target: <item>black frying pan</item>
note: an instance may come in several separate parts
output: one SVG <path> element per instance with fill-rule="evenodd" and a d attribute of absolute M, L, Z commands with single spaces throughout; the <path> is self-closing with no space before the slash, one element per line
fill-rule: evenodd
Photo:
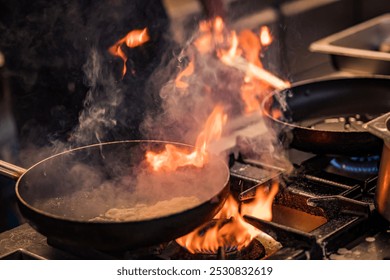
<path fill-rule="evenodd" d="M 86 247 L 106 251 L 113 251 L 138 248 L 171 240 L 186 234 L 213 217 L 222 206 L 229 192 L 229 171 L 227 166 L 221 159 L 212 157 L 203 169 L 189 167 L 155 177 L 144 160 L 146 150 L 160 151 L 167 142 L 153 141 L 121 141 L 93 145 L 79 148 L 58 154 L 41 161 L 27 170 L 17 167 L 11 168 L 6 162 L 0 165 L 1 173 L 17 178 L 16 193 L 21 212 L 39 232 L 48 237 L 49 242 L 75 247 Z M 195 197 L 200 201 L 195 205 L 181 205 L 171 214 L 163 214 L 165 210 L 153 212 L 152 217 L 140 220 L 118 221 L 102 221 L 95 218 L 112 208 L 130 208 L 138 203 L 154 205 L 157 201 L 168 201 L 174 197 Z M 191 149 L 186 144 L 170 143 L 185 149 Z"/>
<path fill-rule="evenodd" d="M 319 154 L 336 154 L 353 156 L 380 153 L 383 143 L 380 139 L 365 131 L 361 128 L 361 124 L 366 122 L 390 110 L 390 79 L 380 77 L 356 77 L 354 78 L 339 78 L 307 81 L 293 85 L 291 88 L 269 95 L 263 102 L 263 108 L 266 116 L 273 126 L 281 130 L 281 138 L 292 147 L 304 151 Z"/>

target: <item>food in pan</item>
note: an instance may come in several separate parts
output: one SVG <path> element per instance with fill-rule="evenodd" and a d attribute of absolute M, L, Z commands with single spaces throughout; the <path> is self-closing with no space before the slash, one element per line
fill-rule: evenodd
<path fill-rule="evenodd" d="M 137 204 L 131 208 L 112 208 L 107 211 L 103 214 L 90 220 L 91 221 L 105 221 L 109 222 L 114 221 L 114 222 L 133 221 L 146 220 L 181 212 L 187 209 L 197 206 L 200 202 L 198 198 L 193 196 L 188 197 L 178 197 L 168 200 L 160 201 L 152 205 L 141 204 Z"/>

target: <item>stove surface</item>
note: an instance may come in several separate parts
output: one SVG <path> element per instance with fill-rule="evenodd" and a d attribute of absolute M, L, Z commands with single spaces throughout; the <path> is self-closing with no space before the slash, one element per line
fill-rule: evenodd
<path fill-rule="evenodd" d="M 269 222 L 248 216 L 244 216 L 245 221 L 263 231 L 274 239 L 258 236 L 256 244 L 248 252 L 231 253 L 227 248 L 214 254 L 189 254 L 174 241 L 145 248 L 117 253 L 106 253 L 84 248 L 68 248 L 47 239 L 26 223 L 0 234 L 0 259 L 196 259 L 351 259 L 378 260 L 390 258 L 390 225 L 376 213 L 374 204 L 375 186 L 377 175 L 370 169 L 367 173 L 345 172 L 332 165 L 333 158 L 293 152 L 290 156 L 294 166 L 294 171 L 287 175 L 280 169 L 250 159 L 234 161 L 230 168 L 231 176 L 231 193 L 241 204 L 252 199 L 257 189 L 267 187 L 276 179 L 283 181 L 283 186 L 275 198 L 273 208 L 273 221 Z"/>

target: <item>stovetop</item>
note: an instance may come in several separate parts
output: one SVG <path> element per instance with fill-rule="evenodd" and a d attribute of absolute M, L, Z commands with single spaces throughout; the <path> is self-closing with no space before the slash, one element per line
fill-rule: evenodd
<path fill-rule="evenodd" d="M 363 158 L 338 158 L 305 154 L 293 150 L 289 156 L 294 165 L 293 173 L 287 174 L 281 169 L 250 159 L 241 159 L 233 161 L 230 168 L 231 176 L 231 192 L 237 200 L 242 202 L 252 199 L 257 188 L 266 186 L 276 179 L 283 181 L 283 186 L 275 198 L 273 206 L 273 221 L 269 222 L 245 215 L 244 220 L 266 233 L 275 240 L 261 236 L 245 251 L 232 253 L 223 251 L 210 255 L 192 255 L 184 250 L 174 241 L 150 247 L 113 254 L 78 248 L 64 248 L 59 244 L 49 241 L 26 223 L 0 234 L 0 259 L 253 259 L 390 259 L 390 224 L 376 213 L 374 202 L 378 157 Z"/>

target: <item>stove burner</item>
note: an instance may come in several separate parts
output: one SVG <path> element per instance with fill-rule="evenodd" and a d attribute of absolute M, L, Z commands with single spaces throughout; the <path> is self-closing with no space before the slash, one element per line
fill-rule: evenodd
<path fill-rule="evenodd" d="M 194 233 L 197 237 L 202 238 L 207 238 L 206 235 L 208 234 L 209 230 L 214 229 L 218 231 L 227 224 L 232 222 L 233 218 L 226 218 L 222 219 L 213 219 L 205 223 L 202 227 L 198 229 L 196 233 Z M 228 254 L 234 252 L 238 250 L 238 246 L 234 244 L 225 244 L 218 249 L 204 248 L 195 249 L 195 254 L 214 255 L 215 255 L 221 252 L 224 254 Z"/>
<path fill-rule="evenodd" d="M 238 247 L 233 245 L 234 246 L 230 246 L 229 245 L 219 248 L 220 253 L 222 250 L 225 253 L 230 254 L 228 253 L 233 253 L 237 251 Z M 203 254 L 214 255 L 219 253 L 218 251 L 216 252 L 212 250 L 202 250 L 195 252 L 198 254 Z"/>
<path fill-rule="evenodd" d="M 378 173 L 378 166 L 380 158 L 380 157 L 376 155 L 377 156 L 361 157 L 339 158 L 333 158 L 330 162 L 331 165 L 336 168 L 347 172 L 356 173 L 360 173 L 373 174 Z"/>
<path fill-rule="evenodd" d="M 176 243 L 180 248 L 177 252 L 174 257 L 180 259 L 192 259 L 196 260 L 211 259 L 226 259 L 230 260 L 237 259 L 242 260 L 257 259 L 261 259 L 265 257 L 266 253 L 266 249 L 259 240 L 253 239 L 248 246 L 238 251 L 236 246 L 232 246 L 225 249 L 220 247 L 217 252 L 207 251 L 202 252 L 198 252 L 194 254 L 192 254 L 182 247 Z"/>

